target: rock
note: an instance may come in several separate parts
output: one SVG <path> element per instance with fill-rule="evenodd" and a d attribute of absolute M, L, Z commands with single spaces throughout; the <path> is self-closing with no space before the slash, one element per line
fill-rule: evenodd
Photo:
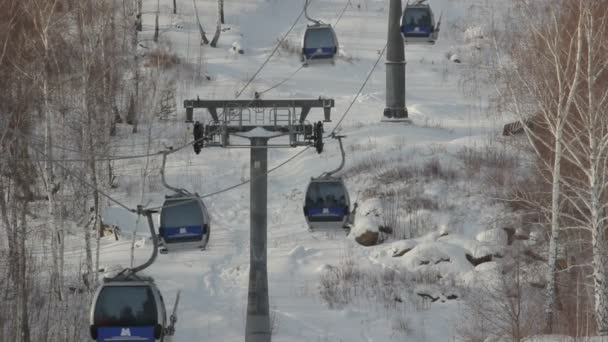
<path fill-rule="evenodd" d="M 395 257 L 400 257 L 404 255 L 406 253 L 412 250 L 414 248 L 412 247 L 413 248 L 408 248 L 400 250 L 395 251 L 392 256 Z"/>
<path fill-rule="evenodd" d="M 504 246 L 508 245 L 509 239 L 508 232 L 503 229 L 490 229 L 477 234 L 476 239 L 477 241 L 492 245 Z"/>
<path fill-rule="evenodd" d="M 448 257 L 446 258 L 440 258 L 438 259 L 433 263 L 438 264 L 442 262 L 449 262 L 452 260 Z"/>
<path fill-rule="evenodd" d="M 527 231 L 523 229 L 517 229 L 514 233 L 513 239 L 515 240 L 519 240 L 523 241 L 526 240 L 530 240 L 530 233 Z"/>
<path fill-rule="evenodd" d="M 379 226 L 379 231 L 383 233 L 388 235 L 392 235 L 393 234 L 393 230 L 392 227 L 388 226 L 381 226 L 383 225 Z"/>
<path fill-rule="evenodd" d="M 483 263 L 490 262 L 492 261 L 494 256 L 491 254 L 475 258 L 470 254 L 466 253 L 468 254 L 465 254 L 466 258 L 473 266 L 477 266 Z"/>
<path fill-rule="evenodd" d="M 392 252 L 392 256 L 395 257 L 400 257 L 407 253 L 417 246 L 417 242 L 413 240 L 403 240 L 401 241 L 395 242 L 391 247 Z"/>
<path fill-rule="evenodd" d="M 503 227 L 503 229 L 507 235 L 507 245 L 510 246 L 513 244 L 515 233 L 516 230 L 514 228 L 510 227 Z"/>
<path fill-rule="evenodd" d="M 538 261 L 547 262 L 547 259 L 543 256 L 540 255 L 531 249 L 525 249 L 523 254 L 533 260 Z"/>
<path fill-rule="evenodd" d="M 432 301 L 430 302 L 434 302 L 438 300 L 439 300 L 440 297 L 435 297 L 429 294 L 425 293 L 418 293 L 416 294 L 424 299 L 428 299 Z"/>
<path fill-rule="evenodd" d="M 445 293 L 436 293 L 434 294 L 421 291 L 417 291 L 416 294 L 420 297 L 424 299 L 427 299 L 434 303 L 440 300 L 443 304 L 444 303 L 448 300 L 453 300 L 458 299 L 459 295 L 452 293 L 446 295 Z"/>
<path fill-rule="evenodd" d="M 356 241 L 361 245 L 368 247 L 377 245 L 379 237 L 379 233 L 366 230 L 365 232 L 355 238 Z"/>
<path fill-rule="evenodd" d="M 244 51 L 241 46 L 239 42 L 233 42 L 232 47 L 232 51 L 233 53 L 244 54 Z"/>
<path fill-rule="evenodd" d="M 460 58 L 457 54 L 454 54 L 450 56 L 450 61 L 454 62 L 455 63 L 461 63 L 461 59 Z"/>

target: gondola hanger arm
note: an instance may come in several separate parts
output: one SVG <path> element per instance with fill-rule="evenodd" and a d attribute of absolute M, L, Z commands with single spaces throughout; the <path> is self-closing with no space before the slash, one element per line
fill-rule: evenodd
<path fill-rule="evenodd" d="M 310 0 L 305 0 L 304 11 L 305 17 L 310 21 L 318 25 L 323 23 L 319 20 L 313 19 L 309 16 L 307 11 Z"/>
<path fill-rule="evenodd" d="M 138 215 L 146 216 L 148 223 L 150 233 L 152 238 L 153 244 L 153 250 L 151 255 L 148 260 L 144 263 L 136 267 L 132 268 L 127 271 L 133 275 L 143 270 L 152 265 L 157 257 L 158 253 L 158 244 L 159 246 L 158 237 L 155 231 L 152 216 L 156 211 L 147 209 L 144 209 L 142 205 L 138 205 L 137 209 Z"/>
<path fill-rule="evenodd" d="M 343 147 L 342 138 L 343 138 L 347 137 L 343 135 L 337 135 L 333 133 L 329 136 L 331 137 L 338 140 L 341 153 L 341 162 L 339 166 L 336 169 L 329 172 L 325 173 L 325 176 L 330 177 L 334 175 L 336 173 L 342 170 L 345 164 L 345 151 Z"/>
<path fill-rule="evenodd" d="M 190 195 L 190 194 L 187 190 L 180 188 L 174 187 L 168 184 L 166 180 L 165 173 L 166 162 L 167 156 L 168 154 L 172 153 L 172 147 L 167 150 L 162 152 L 162 165 L 160 171 L 161 176 L 161 180 L 164 186 L 169 189 L 177 193 L 183 194 L 186 195 Z"/>

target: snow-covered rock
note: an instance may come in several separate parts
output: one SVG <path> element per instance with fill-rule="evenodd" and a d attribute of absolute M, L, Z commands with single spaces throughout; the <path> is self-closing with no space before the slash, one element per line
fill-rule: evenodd
<path fill-rule="evenodd" d="M 462 273 L 466 272 L 472 269 L 472 265 L 467 261 L 465 256 L 466 250 L 460 246 L 441 242 L 426 242 L 418 245 L 412 250 L 399 259 L 411 271 L 415 271 L 429 267 L 443 275 L 447 274 Z"/>
<path fill-rule="evenodd" d="M 376 200 L 364 202 L 357 210 L 359 214 L 355 220 L 355 224 L 351 229 L 349 236 L 353 238 L 360 244 L 364 246 L 372 246 L 377 245 L 380 231 L 379 230 L 382 223 L 380 216 L 376 208 L 379 206 Z"/>
<path fill-rule="evenodd" d="M 507 245 L 508 240 L 508 236 L 504 229 L 497 228 L 491 229 L 481 232 L 476 236 L 476 240 L 480 242 L 485 244 L 503 246 Z"/>
<path fill-rule="evenodd" d="M 234 54 L 244 54 L 244 51 L 240 43 L 241 42 L 234 41 L 236 42 L 233 42 L 230 52 Z"/>
<path fill-rule="evenodd" d="M 411 250 L 419 244 L 414 240 L 402 240 L 392 243 L 389 248 L 389 249 L 393 257 L 400 257 Z"/>

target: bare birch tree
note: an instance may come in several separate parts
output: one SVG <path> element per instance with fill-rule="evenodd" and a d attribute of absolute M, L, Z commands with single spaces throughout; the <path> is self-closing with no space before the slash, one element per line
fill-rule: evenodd
<path fill-rule="evenodd" d="M 501 91 L 511 110 L 524 123 L 533 121 L 536 128 L 541 127 L 544 134 L 524 124 L 525 131 L 529 141 L 538 156 L 551 189 L 550 220 L 547 285 L 545 311 L 546 331 L 553 331 L 556 308 L 556 285 L 555 278 L 561 229 L 560 225 L 561 211 L 564 200 L 562 193 L 561 180 L 564 149 L 564 130 L 573 107 L 575 98 L 580 88 L 582 61 L 583 40 L 582 31 L 582 15 L 579 8 L 582 4 L 582 0 L 566 2 L 559 0 L 545 0 L 539 1 L 519 0 L 517 4 L 521 14 L 521 31 L 514 34 L 509 53 L 510 63 L 505 60 L 501 61 L 504 86 Z"/>
<path fill-rule="evenodd" d="M 575 227 L 589 232 L 591 238 L 592 260 L 591 259 L 594 296 L 594 312 L 599 335 L 608 336 L 608 274 L 605 267 L 608 263 L 608 246 L 606 232 L 608 225 L 608 75 L 608 47 L 600 42 L 608 41 L 608 2 L 597 0 L 584 1 L 580 9 L 581 13 L 583 46 L 582 57 L 583 62 L 581 86 L 575 99 L 573 113 L 565 128 L 567 140 L 565 145 L 564 156 L 575 171 L 563 179 L 564 188 L 573 195 L 568 196 L 569 205 L 575 209 L 572 214 L 568 215 L 568 219 L 575 223 Z"/>
<path fill-rule="evenodd" d="M 206 36 L 206 32 L 204 30 L 200 20 L 198 11 L 196 3 L 196 0 L 192 0 L 193 2 L 193 6 L 199 29 L 199 30 L 201 37 L 201 43 L 199 44 L 204 45 L 209 44 L 209 42 Z"/>

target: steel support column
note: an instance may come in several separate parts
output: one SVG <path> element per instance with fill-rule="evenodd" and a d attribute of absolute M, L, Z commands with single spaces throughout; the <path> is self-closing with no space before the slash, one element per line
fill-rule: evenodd
<path fill-rule="evenodd" d="M 400 30 L 400 22 L 402 11 L 401 0 L 390 0 L 388 27 L 386 73 L 386 107 L 384 110 L 384 117 L 391 119 L 405 119 L 409 117 L 405 103 L 405 88 L 406 84 L 405 77 L 405 70 L 406 64 L 405 60 L 404 43 Z"/>
<path fill-rule="evenodd" d="M 251 138 L 250 163 L 250 247 L 250 264 L 245 342 L 271 342 L 269 311 L 268 278 L 267 273 L 267 161 L 268 149 L 259 147 L 267 146 L 268 138 L 257 138 Z"/>

